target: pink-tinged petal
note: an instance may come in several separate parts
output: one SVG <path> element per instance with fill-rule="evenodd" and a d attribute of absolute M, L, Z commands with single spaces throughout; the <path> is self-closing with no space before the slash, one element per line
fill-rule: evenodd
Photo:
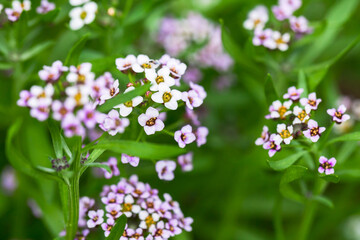
<path fill-rule="evenodd" d="M 332 168 L 328 169 L 326 169 L 325 172 L 326 175 L 329 175 L 334 174 L 334 169 Z"/>
<path fill-rule="evenodd" d="M 153 126 L 144 126 L 144 131 L 145 131 L 147 135 L 151 135 L 155 133 L 155 127 Z"/>
<path fill-rule="evenodd" d="M 300 104 L 304 106 L 306 106 L 308 103 L 308 99 L 306 98 L 301 98 L 300 100 Z"/>
<path fill-rule="evenodd" d="M 264 139 L 260 138 L 258 138 L 255 142 L 256 145 L 263 145 L 264 143 Z"/>
<path fill-rule="evenodd" d="M 182 133 L 188 133 L 192 132 L 192 128 L 191 125 L 188 124 L 188 125 L 183 126 L 181 130 Z"/>
<path fill-rule="evenodd" d="M 159 111 L 156 109 L 152 107 L 149 107 L 146 111 L 146 113 L 147 117 L 151 118 L 158 117 L 159 115 Z"/>
<path fill-rule="evenodd" d="M 341 120 L 343 121 L 341 122 L 344 122 L 350 119 L 350 115 L 346 114 L 343 115 Z"/>
<path fill-rule="evenodd" d="M 311 119 L 311 120 L 308 121 L 308 128 L 310 128 L 310 129 L 318 127 L 318 123 L 315 121 Z"/>
<path fill-rule="evenodd" d="M 309 129 L 305 131 L 303 131 L 304 136 L 307 138 L 311 138 L 311 136 L 310 129 Z"/>
<path fill-rule="evenodd" d="M 320 126 L 319 131 L 320 134 L 324 132 L 326 129 L 325 127 L 321 127 Z"/>
<path fill-rule="evenodd" d="M 310 138 L 312 142 L 317 142 L 319 140 L 320 136 L 318 135 L 314 136 L 313 136 Z"/>
<path fill-rule="evenodd" d="M 108 114 L 109 117 L 113 119 L 115 119 L 119 118 L 119 112 L 115 110 L 111 110 Z"/>
<path fill-rule="evenodd" d="M 145 126 L 147 121 L 150 119 L 145 115 L 147 114 L 142 114 L 138 117 L 138 121 L 141 126 Z"/>
<path fill-rule="evenodd" d="M 323 164 L 329 160 L 323 156 L 322 155 L 319 159 L 320 164 Z"/>
<path fill-rule="evenodd" d="M 320 166 L 318 169 L 319 174 L 320 173 L 324 173 L 325 168 L 324 170 L 324 168 Z"/>
<path fill-rule="evenodd" d="M 345 114 L 346 110 L 345 104 L 344 106 L 343 104 L 339 106 L 338 111 L 343 114 L 344 112 Z"/>
<path fill-rule="evenodd" d="M 336 112 L 336 109 L 332 108 L 334 109 L 328 109 L 327 112 L 330 116 L 334 116 Z"/>
<path fill-rule="evenodd" d="M 277 127 L 277 132 L 279 133 L 286 129 L 286 125 L 284 124 L 278 124 Z"/>
<path fill-rule="evenodd" d="M 277 151 L 273 149 L 270 149 L 268 153 L 269 157 L 273 157 Z"/>
<path fill-rule="evenodd" d="M 288 143 L 289 145 L 292 139 L 292 137 L 290 137 L 285 139 L 284 138 L 284 143 L 288 145 Z"/>
<path fill-rule="evenodd" d="M 335 166 L 336 162 L 337 162 L 335 158 L 330 158 L 328 161 L 328 162 L 333 168 Z"/>
<path fill-rule="evenodd" d="M 159 119 L 157 119 L 154 126 L 156 131 L 162 131 L 164 128 L 164 123 Z"/>

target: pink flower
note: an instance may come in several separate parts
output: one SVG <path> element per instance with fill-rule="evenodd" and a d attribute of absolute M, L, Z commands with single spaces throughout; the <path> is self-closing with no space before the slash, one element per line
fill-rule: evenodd
<path fill-rule="evenodd" d="M 138 119 L 139 124 L 144 127 L 144 130 L 148 136 L 153 134 L 157 131 L 162 131 L 164 127 L 164 123 L 158 118 L 159 116 L 159 111 L 156 109 L 152 107 L 149 107 L 146 111 L 145 115 L 144 113 L 139 116 Z"/>
<path fill-rule="evenodd" d="M 65 100 L 65 102 L 62 102 L 58 100 L 56 100 L 52 103 L 53 117 L 54 119 L 59 121 L 64 119 L 68 114 L 73 114 L 73 109 L 74 111 L 75 106 L 73 101 Z"/>
<path fill-rule="evenodd" d="M 133 55 L 129 55 L 124 58 L 117 58 L 116 61 L 116 65 L 118 70 L 124 73 L 125 73 L 129 72 L 127 70 L 132 68 L 133 64 L 137 63 L 135 62 L 137 61 L 135 56 Z"/>
<path fill-rule="evenodd" d="M 303 131 L 303 133 L 305 137 L 310 139 L 313 142 L 317 142 L 319 139 L 321 135 L 321 133 L 325 131 L 327 129 L 324 127 L 319 127 L 317 122 L 311 119 L 310 119 L 308 123 L 308 130 Z"/>
<path fill-rule="evenodd" d="M 177 141 L 180 148 L 184 148 L 186 145 L 191 143 L 195 141 L 196 140 L 196 136 L 195 135 L 192 131 L 192 127 L 189 125 L 185 125 L 187 126 L 182 127 L 182 129 L 175 132 L 174 137 L 175 140 Z"/>
<path fill-rule="evenodd" d="M 87 128 L 92 129 L 94 128 L 98 121 L 100 116 L 99 115 L 100 113 L 96 111 L 94 105 L 92 104 L 85 104 L 84 107 L 77 112 L 77 117 L 84 123 Z"/>
<path fill-rule="evenodd" d="M 323 173 L 325 172 L 326 175 L 334 174 L 334 167 L 336 163 L 336 159 L 334 158 L 330 158 L 329 160 L 323 156 L 322 155 L 319 159 L 320 165 L 318 169 L 318 172 L 322 174 Z"/>
<path fill-rule="evenodd" d="M 139 157 L 127 155 L 128 154 L 122 154 L 121 157 L 121 162 L 125 164 L 128 163 L 132 166 L 135 167 L 137 167 L 139 163 L 140 160 Z"/>
<path fill-rule="evenodd" d="M 199 147 L 203 145 L 207 142 L 207 136 L 209 132 L 208 128 L 203 126 L 199 126 L 201 127 L 198 127 L 195 133 L 197 145 Z"/>
<path fill-rule="evenodd" d="M 275 137 L 278 135 L 274 134 L 271 134 L 269 140 L 270 141 L 265 142 L 263 146 L 264 149 L 269 150 L 268 155 L 269 153 L 269 157 L 273 157 L 275 154 L 277 152 L 281 150 L 281 145 L 280 147 L 281 141 L 281 140 Z"/>
<path fill-rule="evenodd" d="M 308 98 L 301 98 L 300 101 L 301 105 L 305 106 L 308 105 L 309 105 L 312 110 L 317 110 L 319 104 L 322 100 L 321 99 L 317 99 L 316 94 L 317 93 L 310 93 L 308 96 Z"/>
<path fill-rule="evenodd" d="M 265 126 L 264 125 L 263 130 L 261 134 L 261 137 L 256 140 L 255 144 L 258 145 L 262 145 L 268 141 L 270 136 L 269 130 L 267 126 Z"/>
<path fill-rule="evenodd" d="M 283 96 L 284 99 L 291 99 L 292 101 L 296 101 L 300 99 L 300 97 L 304 90 L 302 88 L 296 89 L 297 88 L 293 86 L 289 88 L 288 87 L 288 92 L 285 94 Z"/>
<path fill-rule="evenodd" d="M 308 26 L 308 21 L 304 16 L 294 17 L 296 16 L 291 16 L 289 20 L 290 22 L 291 29 L 296 33 L 304 34 L 311 33 L 313 29 Z"/>
<path fill-rule="evenodd" d="M 277 20 L 282 21 L 291 17 L 294 11 L 294 10 L 291 5 L 286 4 L 282 4 L 278 6 L 274 6 L 273 5 L 272 10 Z"/>
<path fill-rule="evenodd" d="M 114 110 L 111 110 L 100 125 L 100 126 L 104 131 L 108 131 L 109 134 L 113 136 L 117 134 L 118 133 L 123 133 L 125 130 L 128 125 L 129 127 L 130 122 L 129 119 L 125 118 L 120 118 L 119 116 L 119 112 L 113 109 Z"/>
<path fill-rule="evenodd" d="M 107 223 L 102 223 L 101 226 L 104 231 L 105 238 L 106 236 L 107 238 L 110 234 L 110 232 L 115 223 L 115 220 L 112 218 L 108 218 L 106 222 Z"/>
<path fill-rule="evenodd" d="M 83 126 L 81 124 L 80 120 L 77 118 L 72 114 L 68 114 L 63 120 L 61 123 L 61 127 L 64 129 L 64 133 L 66 137 L 71 137 L 75 135 L 77 135 L 83 137 L 85 136 L 85 130 Z"/>
<path fill-rule="evenodd" d="M 46 13 L 51 11 L 55 9 L 55 4 L 51 2 L 49 2 L 46 0 L 41 0 L 41 4 L 37 9 L 37 13 L 42 14 L 46 14 Z"/>
<path fill-rule="evenodd" d="M 104 173 L 104 177 L 107 179 L 109 179 L 113 177 L 114 176 L 119 176 L 120 174 L 120 172 L 117 165 L 117 159 L 114 157 L 110 157 L 106 163 L 105 164 L 109 166 L 111 170 L 111 173 L 110 173 L 104 169 L 103 168 Z"/>
<path fill-rule="evenodd" d="M 28 104 L 28 100 L 32 97 L 32 93 L 31 95 L 30 91 L 24 90 L 22 90 L 19 95 L 20 95 L 20 99 L 18 99 L 17 104 L 19 106 L 23 107 L 27 107 L 29 106 Z"/>
<path fill-rule="evenodd" d="M 64 66 L 63 65 L 61 61 L 56 61 L 51 65 L 53 66 L 44 66 L 42 70 L 40 70 L 38 74 L 39 74 L 40 79 L 47 82 L 48 83 L 53 83 L 55 82 L 61 77 L 62 73 L 68 71 L 68 67 Z"/>
<path fill-rule="evenodd" d="M 104 211 L 102 210 L 96 210 L 98 211 L 91 210 L 90 212 L 89 210 L 88 217 L 90 218 L 87 222 L 88 229 L 89 228 L 93 228 L 98 225 L 102 224 L 104 220 L 103 218 L 104 214 Z"/>
<path fill-rule="evenodd" d="M 270 40 L 272 40 L 272 36 L 273 30 L 269 29 L 256 29 L 254 32 L 254 36 L 252 41 L 253 43 L 253 45 L 258 46 L 263 45 L 266 47 L 271 48 L 269 49 L 274 49 L 274 44 L 269 45 L 268 42 Z"/>
<path fill-rule="evenodd" d="M 181 167 L 183 172 L 188 172 L 193 170 L 193 162 L 192 164 L 193 158 L 193 153 L 191 152 L 188 153 L 183 155 L 180 155 L 178 158 L 178 162 Z"/>
<path fill-rule="evenodd" d="M 187 92 L 183 92 L 182 95 L 182 99 L 186 104 L 187 108 L 192 109 L 201 106 L 203 102 L 203 99 L 199 97 L 198 93 L 194 90 L 190 90 Z"/>
<path fill-rule="evenodd" d="M 156 170 L 158 174 L 159 179 L 163 180 L 170 181 L 174 179 L 174 174 L 173 172 L 176 168 L 176 163 L 172 161 L 168 160 L 161 160 L 156 163 Z"/>
<path fill-rule="evenodd" d="M 345 114 L 346 110 L 346 109 L 345 105 L 340 105 L 338 109 L 336 110 L 335 108 L 331 109 L 328 109 L 327 112 L 331 117 L 332 115 L 332 120 L 337 123 L 340 124 L 350 119 L 350 116 L 347 114 Z"/>
<path fill-rule="evenodd" d="M 38 99 L 35 105 L 34 103 L 30 111 L 30 115 L 35 118 L 39 120 L 40 121 L 45 121 L 49 116 L 50 109 L 49 106 L 48 101 L 45 99 Z"/>

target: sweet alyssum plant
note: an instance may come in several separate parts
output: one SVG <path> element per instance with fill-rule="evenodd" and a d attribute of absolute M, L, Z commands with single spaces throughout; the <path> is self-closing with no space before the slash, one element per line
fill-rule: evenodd
<path fill-rule="evenodd" d="M 183 230 L 190 231 L 192 219 L 184 217 L 177 203 L 172 200 L 170 195 L 165 195 L 164 201 L 160 198 L 156 189 L 152 189 L 149 185 L 138 181 L 134 175 L 129 181 L 122 179 L 117 186 L 105 186 L 102 195 L 102 201 L 105 205 L 103 209 L 94 210 L 93 200 L 79 199 L 79 179 L 88 167 L 103 168 L 106 179 L 120 174 L 116 158 L 109 158 L 108 162 L 94 162 L 107 150 L 121 154 L 121 162 L 137 168 L 140 159 L 149 159 L 154 161 L 159 178 L 165 180 L 172 180 L 177 163 L 172 158 L 178 156 L 178 163 L 184 171 L 191 171 L 193 153 L 186 153 L 185 146 L 196 142 L 198 147 L 206 143 L 208 131 L 206 127 L 201 126 L 196 114 L 195 109 L 201 105 L 206 97 L 206 93 L 203 87 L 193 83 L 185 84 L 180 80 L 186 69 L 186 65 L 177 60 L 166 55 L 158 60 L 154 60 L 145 55 L 129 56 L 116 59 L 116 68 L 128 77 L 128 81 L 115 80 L 109 71 L 96 78 L 90 62 L 74 65 L 57 61 L 39 71 L 39 76 L 42 81 L 42 85 L 34 85 L 28 90 L 22 90 L 17 105 L 30 108 L 30 115 L 40 121 L 47 121 L 53 142 L 55 156 L 49 156 L 52 168 L 28 165 L 27 174 L 54 179 L 59 183 L 61 200 L 63 205 L 64 217 L 66 225 L 63 234 L 68 239 L 81 238 L 88 234 L 90 230 L 100 225 L 109 239 L 131 239 L 165 239 L 178 234 Z M 159 134 L 164 134 L 179 145 L 160 144 L 158 139 Z M 167 123 L 167 114 L 182 108 L 187 109 L 175 115 L 176 121 L 171 124 Z M 21 123 L 14 125 L 8 140 L 18 131 Z M 77 44 L 69 55 L 75 55 Z M 133 225 L 133 217 L 137 219 L 137 225 Z M 155 139 L 157 143 L 148 143 Z M 78 226 L 83 229 L 78 233 Z"/>

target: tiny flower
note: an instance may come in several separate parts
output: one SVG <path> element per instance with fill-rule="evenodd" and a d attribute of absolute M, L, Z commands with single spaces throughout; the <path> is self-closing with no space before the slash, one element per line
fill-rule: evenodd
<path fill-rule="evenodd" d="M 324 127 L 319 127 L 317 122 L 311 119 L 310 119 L 308 123 L 308 130 L 303 131 L 304 136 L 307 138 L 311 139 L 312 142 L 316 142 L 318 141 L 320 137 L 322 132 L 324 132 L 326 128 Z"/>
<path fill-rule="evenodd" d="M 284 99 L 289 99 L 293 101 L 297 101 L 301 98 L 300 97 L 304 90 L 302 88 L 296 89 L 297 88 L 293 86 L 289 88 L 288 87 L 288 92 L 285 94 L 283 96 Z"/>
<path fill-rule="evenodd" d="M 209 132 L 208 128 L 203 126 L 199 126 L 201 127 L 198 127 L 195 133 L 197 145 L 199 147 L 203 145 L 207 142 L 207 136 Z"/>
<path fill-rule="evenodd" d="M 69 2 L 72 6 L 76 6 L 81 5 L 90 1 L 91 0 L 69 0 Z"/>
<path fill-rule="evenodd" d="M 287 5 L 294 11 L 295 11 L 300 8 L 302 4 L 302 0 L 279 0 L 279 5 Z"/>
<path fill-rule="evenodd" d="M 157 91 L 159 90 L 159 86 L 161 83 L 165 83 L 166 86 L 171 87 L 175 85 L 175 80 L 170 75 L 170 69 L 167 67 L 162 67 L 161 69 L 156 72 L 158 73 L 152 72 L 150 72 L 146 73 L 146 77 L 151 83 L 152 84 L 150 88 L 151 91 Z"/>
<path fill-rule="evenodd" d="M 190 82 L 189 84 L 191 89 L 195 91 L 198 95 L 200 98 L 204 100 L 206 98 L 207 94 L 204 88 L 204 87 L 201 86 L 197 84 Z"/>
<path fill-rule="evenodd" d="M 70 19 L 71 17 L 70 24 L 70 28 L 73 30 L 77 30 L 81 29 L 84 25 L 92 23 L 94 21 L 98 6 L 95 2 L 89 2 L 84 5 L 80 7 L 73 8 L 69 13 Z"/>
<path fill-rule="evenodd" d="M 30 91 L 24 90 L 22 90 L 19 95 L 20 97 L 20 99 L 18 99 L 17 104 L 17 105 L 22 107 L 26 107 L 30 106 L 28 104 L 29 99 L 32 97 L 32 93 L 31 95 Z"/>
<path fill-rule="evenodd" d="M 106 236 L 107 238 L 110 234 L 111 229 L 112 229 L 115 224 L 115 220 L 112 218 L 108 218 L 106 222 L 107 223 L 102 223 L 101 226 L 104 231 L 105 238 Z"/>
<path fill-rule="evenodd" d="M 67 71 L 68 69 L 65 65 L 64 67 L 61 61 L 56 61 L 51 65 L 53 66 L 44 66 L 42 70 L 39 71 L 39 75 L 40 79 L 45 81 L 48 83 L 53 83 L 57 81 L 61 76 L 63 72 Z"/>
<path fill-rule="evenodd" d="M 66 99 L 65 102 L 62 102 L 58 100 L 56 100 L 52 103 L 53 117 L 54 119 L 59 121 L 65 118 L 68 114 L 72 114 L 75 107 L 74 102 L 70 100 Z"/>
<path fill-rule="evenodd" d="M 290 40 L 290 34 L 288 33 L 284 33 L 283 36 L 280 32 L 276 31 L 273 31 L 272 37 L 275 42 L 276 48 L 277 48 L 281 51 L 286 51 L 288 48 L 288 44 Z"/>
<path fill-rule="evenodd" d="M 330 158 L 329 160 L 323 156 L 322 155 L 319 159 L 320 165 L 318 169 L 318 172 L 322 174 L 323 173 L 325 172 L 326 175 L 334 174 L 334 167 L 336 163 L 336 159 L 334 158 Z"/>
<path fill-rule="evenodd" d="M 191 143 L 195 141 L 196 140 L 196 136 L 195 135 L 192 131 L 192 127 L 189 125 L 187 125 L 183 127 L 182 126 L 181 130 L 176 131 L 174 135 L 174 139 L 177 141 L 180 148 L 184 148 L 186 145 Z"/>
<path fill-rule="evenodd" d="M 193 170 L 193 162 L 192 164 L 193 158 L 193 153 L 191 152 L 188 153 L 183 155 L 180 155 L 178 158 L 178 162 L 181 167 L 183 172 L 188 172 Z"/>
<path fill-rule="evenodd" d="M 134 98 L 133 99 L 122 104 L 120 104 L 114 107 L 115 108 L 119 108 L 120 111 L 120 115 L 124 117 L 128 116 L 133 110 L 133 108 L 137 106 L 143 101 L 143 97 L 139 96 L 138 96 Z M 130 87 L 129 87 L 123 92 L 126 93 L 132 91 L 136 88 L 132 86 Z"/>
<path fill-rule="evenodd" d="M 183 92 L 182 95 L 181 99 L 185 102 L 188 109 L 192 109 L 201 106 L 203 102 L 203 99 L 199 97 L 198 93 L 194 90 L 191 90 L 187 92 Z"/>
<path fill-rule="evenodd" d="M 90 212 L 89 210 L 88 217 L 90 218 L 87 222 L 88 229 L 89 228 L 93 228 L 98 225 L 102 224 L 104 220 L 103 218 L 104 214 L 104 211 L 102 210 L 96 210 L 98 211 L 91 210 Z"/>
<path fill-rule="evenodd" d="M 124 199 L 124 203 L 121 212 L 125 214 L 128 218 L 130 217 L 134 214 L 138 214 L 141 210 L 140 206 L 135 204 L 134 205 L 135 201 L 134 199 L 131 195 L 127 195 Z"/>
<path fill-rule="evenodd" d="M 119 176 L 120 174 L 120 172 L 117 165 L 117 159 L 114 157 L 110 157 L 106 163 L 105 164 L 109 166 L 111 170 L 111 173 L 110 173 L 107 171 L 103 169 L 105 178 L 108 179 L 109 179 L 114 176 Z"/>
<path fill-rule="evenodd" d="M 268 11 L 266 7 L 262 5 L 259 5 L 249 12 L 247 19 L 243 24 L 244 28 L 249 30 L 260 29 L 264 28 L 265 25 L 269 18 L 268 13 Z"/>
<path fill-rule="evenodd" d="M 49 116 L 49 114 L 50 110 L 48 101 L 47 101 L 44 99 L 39 99 L 40 100 L 36 101 L 36 104 L 32 104 L 32 107 L 30 111 L 30 115 L 35 118 L 39 120 L 40 121 L 45 121 Z"/>
<path fill-rule="evenodd" d="M 52 101 L 52 97 L 54 93 L 54 87 L 50 84 L 48 84 L 43 88 L 39 86 L 32 86 L 30 89 L 31 98 L 28 101 L 28 105 L 31 107 L 36 107 L 39 105 L 39 101 L 41 101 L 41 104 L 45 106 L 50 106 Z"/>
<path fill-rule="evenodd" d="M 172 161 L 168 160 L 161 160 L 156 163 L 156 170 L 158 174 L 159 179 L 163 180 L 170 181 L 174 179 L 174 174 L 173 172 L 176 168 L 176 163 Z"/>
<path fill-rule="evenodd" d="M 131 237 L 130 239 L 133 240 L 144 240 L 143 231 L 143 229 L 139 228 L 137 228 L 134 233 Z"/>
<path fill-rule="evenodd" d="M 295 120 L 294 118 L 293 124 L 299 124 L 304 123 L 310 119 L 310 115 L 311 109 L 309 105 L 307 105 L 306 104 L 305 109 L 303 109 L 297 106 L 295 106 L 293 110 L 293 114 L 295 115 Z"/>
<path fill-rule="evenodd" d="M 125 73 L 129 72 L 127 70 L 131 69 L 133 65 L 134 64 L 135 64 L 137 60 L 135 56 L 133 55 L 129 55 L 124 58 L 117 58 L 116 61 L 116 65 L 118 70 L 124 73 Z"/>
<path fill-rule="evenodd" d="M 336 110 L 335 108 L 331 109 L 328 109 L 327 112 L 331 117 L 332 115 L 332 120 L 337 123 L 340 124 L 350 119 L 350 116 L 347 114 L 345 114 L 346 110 L 346 109 L 345 105 L 340 105 L 338 109 Z"/>
<path fill-rule="evenodd" d="M 278 124 L 277 127 L 277 132 L 280 134 L 275 137 L 282 141 L 284 141 L 285 144 L 290 144 L 290 143 L 293 138 L 292 133 L 293 135 L 293 126 L 286 126 L 286 124 Z"/>
<path fill-rule="evenodd" d="M 154 240 L 168 239 L 172 236 L 171 235 L 170 231 L 169 231 L 165 229 L 165 225 L 163 221 L 159 221 L 156 225 L 156 227 L 154 226 L 152 226 L 149 230 L 153 236 L 155 236 Z"/>
<path fill-rule="evenodd" d="M 275 48 L 275 43 L 272 39 L 273 30 L 269 29 L 255 29 L 254 34 L 253 41 L 252 39 L 253 45 L 258 46 L 263 45 L 268 48 L 273 49 Z M 272 44 L 269 44 L 270 43 Z"/>
<path fill-rule="evenodd" d="M 170 221 L 166 223 L 166 226 L 165 224 L 166 229 L 170 231 L 171 236 L 174 236 L 180 234 L 182 231 L 180 227 L 179 229 L 179 224 L 177 219 L 171 219 Z"/>
<path fill-rule="evenodd" d="M 150 107 L 145 111 L 147 112 L 142 114 L 138 117 L 138 121 L 140 125 L 144 127 L 144 131 L 145 131 L 147 135 L 151 135 L 155 133 L 157 131 L 162 131 L 164 127 L 164 123 L 158 118 L 159 116 L 159 111 L 156 109 L 152 107 Z"/>
<path fill-rule="evenodd" d="M 109 134 L 113 136 L 117 134 L 118 133 L 123 133 L 125 130 L 128 125 L 129 127 L 130 122 L 129 119 L 125 118 L 120 118 L 119 116 L 119 112 L 113 109 L 113 110 L 110 111 L 107 116 L 104 120 L 101 126 L 102 127 L 104 131 L 108 131 Z"/>
<path fill-rule="evenodd" d="M 13 22 L 17 21 L 20 17 L 23 10 L 22 8 L 16 8 L 12 7 L 14 8 L 6 8 L 5 10 L 5 14 L 6 12 L 9 21 Z"/>
<path fill-rule="evenodd" d="M 45 14 L 55 9 L 55 4 L 51 2 L 48 2 L 48 0 L 41 0 L 40 6 L 37 9 L 37 13 L 41 14 Z"/>
<path fill-rule="evenodd" d="M 12 6 L 14 9 L 17 8 L 15 9 L 19 8 L 23 9 L 25 11 L 29 11 L 31 8 L 31 1 L 29 0 L 24 0 L 21 2 L 16 0 L 12 2 Z"/>
<path fill-rule="evenodd" d="M 75 135 L 81 136 L 84 137 L 85 135 L 85 130 L 83 126 L 81 124 L 80 120 L 77 118 L 72 114 L 68 114 L 63 120 L 61 123 L 61 127 L 64 129 L 64 133 L 66 137 L 71 137 Z"/>
<path fill-rule="evenodd" d="M 67 81 L 71 83 L 82 84 L 88 85 L 92 84 L 93 80 L 95 79 L 95 75 L 92 71 L 91 73 L 92 64 L 90 63 L 83 63 L 78 66 L 79 67 L 71 66 L 70 67 L 70 72 L 67 76 Z"/>
<path fill-rule="evenodd" d="M 101 103 L 103 103 L 107 100 L 111 98 L 112 98 L 118 94 L 119 94 L 119 82 L 117 79 L 112 85 L 111 87 L 106 94 L 105 94 L 100 97 L 101 101 Z"/>
<path fill-rule="evenodd" d="M 185 107 L 186 112 L 185 113 L 185 118 L 189 120 L 190 120 L 193 125 L 198 126 L 200 125 L 200 120 L 199 122 L 198 116 L 192 109 L 186 108 Z"/>
<path fill-rule="evenodd" d="M 171 75 L 173 78 L 178 80 L 180 79 L 183 74 L 184 76 L 187 67 L 186 64 L 182 63 L 177 59 L 172 58 L 167 62 L 166 66 L 170 69 Z M 178 83 L 177 85 L 179 85 Z"/>
<path fill-rule="evenodd" d="M 270 136 L 269 130 L 267 126 L 265 126 L 264 125 L 263 130 L 261 134 L 261 137 L 256 140 L 255 144 L 258 145 L 262 145 L 268 141 Z"/>
<path fill-rule="evenodd" d="M 128 163 L 132 166 L 135 167 L 137 167 L 139 163 L 140 159 L 139 157 L 127 155 L 128 154 L 122 154 L 121 157 L 121 162 L 125 164 Z"/>
<path fill-rule="evenodd" d="M 77 117 L 84 123 L 87 128 L 92 129 L 94 128 L 98 121 L 99 112 L 96 111 L 93 104 L 85 104 L 84 107 L 77 112 Z"/>
<path fill-rule="evenodd" d="M 317 110 L 318 106 L 322 100 L 321 99 L 317 99 L 316 94 L 317 93 L 310 93 L 308 96 L 308 98 L 301 98 L 300 101 L 301 105 L 305 106 L 308 105 L 309 105 L 312 110 Z"/>
<path fill-rule="evenodd" d="M 308 26 L 308 21 L 304 16 L 294 17 L 296 16 L 291 16 L 289 20 L 290 22 L 291 29 L 296 33 L 304 34 L 311 33 L 313 29 Z"/>
<path fill-rule="evenodd" d="M 141 221 L 139 225 L 141 228 L 146 229 L 147 229 L 156 224 L 156 222 L 158 222 L 160 218 L 160 215 L 156 213 L 153 213 L 151 214 L 147 211 L 144 210 L 139 213 L 139 218 Z M 145 203 L 144 201 L 143 203 Z"/>
<path fill-rule="evenodd" d="M 178 108 L 178 104 L 177 101 L 181 99 L 181 93 L 179 90 L 173 89 L 171 90 L 165 83 L 161 83 L 158 87 L 158 92 L 155 93 L 151 95 L 151 99 L 155 102 L 159 103 L 163 103 L 165 107 L 172 110 L 176 110 Z"/>
<path fill-rule="evenodd" d="M 140 73 L 145 72 L 145 74 L 153 74 L 155 73 L 155 69 L 158 65 L 157 61 L 151 60 L 148 56 L 141 54 L 137 56 L 137 60 L 136 62 L 132 64 L 132 70 L 137 73 Z"/>
<path fill-rule="evenodd" d="M 270 114 L 265 117 L 268 119 L 277 119 L 279 118 L 283 120 L 287 118 L 285 117 L 292 113 L 293 112 L 289 110 L 293 102 L 291 100 L 287 101 L 282 104 L 279 100 L 275 100 L 269 108 Z"/>
<path fill-rule="evenodd" d="M 178 223 L 180 227 L 184 229 L 185 231 L 189 232 L 193 231 L 192 230 L 191 224 L 193 223 L 193 219 L 190 217 L 185 217 L 187 218 L 181 217 L 183 218 L 180 218 Z"/>
<path fill-rule="evenodd" d="M 117 219 L 118 218 L 121 216 L 121 211 L 122 209 L 120 205 L 115 203 L 109 203 L 111 204 L 107 204 L 105 208 L 107 213 L 106 216 L 109 218 Z"/>
<path fill-rule="evenodd" d="M 276 138 L 277 135 L 275 134 L 271 134 L 269 140 L 270 141 L 265 142 L 263 146 L 264 150 L 265 149 L 270 151 L 268 153 L 270 157 L 274 156 L 275 153 L 281 150 L 281 148 L 280 143 L 281 145 L 281 139 Z"/>
<path fill-rule="evenodd" d="M 272 11 L 274 14 L 277 20 L 282 21 L 291 17 L 294 11 L 292 7 L 290 5 L 286 4 L 280 4 L 280 5 L 272 7 Z"/>
<path fill-rule="evenodd" d="M 87 86 L 81 85 L 77 85 L 79 86 L 71 86 L 66 88 L 65 91 L 65 92 L 69 98 L 72 102 L 72 104 L 76 105 L 77 106 L 81 106 L 88 103 L 90 101 L 89 96 L 90 90 Z"/>

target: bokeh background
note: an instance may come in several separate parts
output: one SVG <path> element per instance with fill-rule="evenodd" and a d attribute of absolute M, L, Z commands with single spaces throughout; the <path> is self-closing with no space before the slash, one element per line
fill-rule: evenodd
<path fill-rule="evenodd" d="M 6 22 L 4 12 L 0 16 L 0 166 L 2 184 L 0 195 L 0 213 L 1 239 L 53 239 L 62 219 L 56 184 L 50 181 L 38 181 L 10 168 L 6 152 L 6 138 L 10 125 L 20 118 L 24 121 L 16 143 L 29 161 L 35 164 L 48 165 L 47 156 L 52 155 L 51 143 L 46 123 L 41 123 L 29 117 L 28 110 L 15 106 L 19 91 L 40 81 L 37 74 L 40 69 L 56 60 L 64 60 L 74 43 L 86 33 L 90 33 L 90 38 L 80 56 L 81 61 L 91 61 L 99 67 L 98 71 L 115 71 L 114 58 L 122 56 L 142 53 L 158 58 L 166 52 L 156 40 L 161 19 L 166 16 L 185 17 L 189 11 L 198 12 L 218 25 L 219 19 L 223 19 L 225 29 L 239 48 L 233 68 L 225 74 L 230 79 L 228 84 L 220 90 L 217 83 L 222 75 L 212 69 L 204 69 L 202 82 L 209 94 L 202 109 L 201 120 L 209 129 L 208 143 L 194 152 L 194 171 L 184 174 L 177 168 L 175 181 L 165 183 L 157 178 L 153 163 L 142 161 L 139 168 L 121 167 L 122 176 L 128 176 L 136 172 L 142 181 L 148 182 L 162 192 L 168 192 L 180 203 L 185 215 L 194 217 L 193 232 L 183 234 L 175 239 L 186 240 L 217 239 L 222 240 L 243 240 L 296 239 L 305 205 L 283 198 L 279 192 L 280 173 L 271 170 L 267 164 L 268 153 L 253 143 L 261 132 L 268 106 L 265 99 L 264 86 L 267 73 L 271 74 L 276 83 L 276 87 L 284 93 L 289 86 L 297 85 L 298 73 L 296 69 L 332 59 L 360 35 L 359 0 L 304 0 L 303 5 L 297 14 L 306 16 L 315 29 L 313 34 L 293 44 L 287 52 L 273 52 L 251 46 L 251 34 L 242 27 L 248 12 L 258 4 L 275 5 L 277 1 L 239 0 L 187 0 L 149 1 L 131 0 L 98 1 L 104 9 L 113 6 L 124 16 L 115 21 L 111 18 L 97 19 L 97 23 L 76 32 L 69 29 L 67 15 L 71 7 L 67 1 L 54 1 L 62 10 L 53 22 L 39 22 L 35 14 L 29 13 L 27 19 L 13 24 Z M 359 178 L 355 174 L 342 177 L 340 183 L 330 185 L 325 194 L 333 203 L 333 209 L 319 204 L 307 239 L 360 239 L 360 211 Z M 323 100 L 323 110 L 337 103 L 345 95 L 352 100 L 360 99 L 360 46 L 356 46 L 345 56 L 331 66 L 316 91 Z M 343 143 L 335 146 L 340 149 L 341 158 L 346 159 L 344 169 L 360 169 L 360 152 L 358 143 Z M 110 184 L 109 180 L 97 179 L 89 172 L 81 179 L 80 194 L 97 198 L 103 184 Z M 27 59 L 21 59 L 22 53 L 39 44 L 50 44 L 45 50 Z M 39 203 L 45 211 L 35 211 Z M 305 195 L 311 190 L 299 188 Z M 34 7 L 41 1 L 32 1 Z M 355 124 L 347 130 L 358 128 Z"/>

